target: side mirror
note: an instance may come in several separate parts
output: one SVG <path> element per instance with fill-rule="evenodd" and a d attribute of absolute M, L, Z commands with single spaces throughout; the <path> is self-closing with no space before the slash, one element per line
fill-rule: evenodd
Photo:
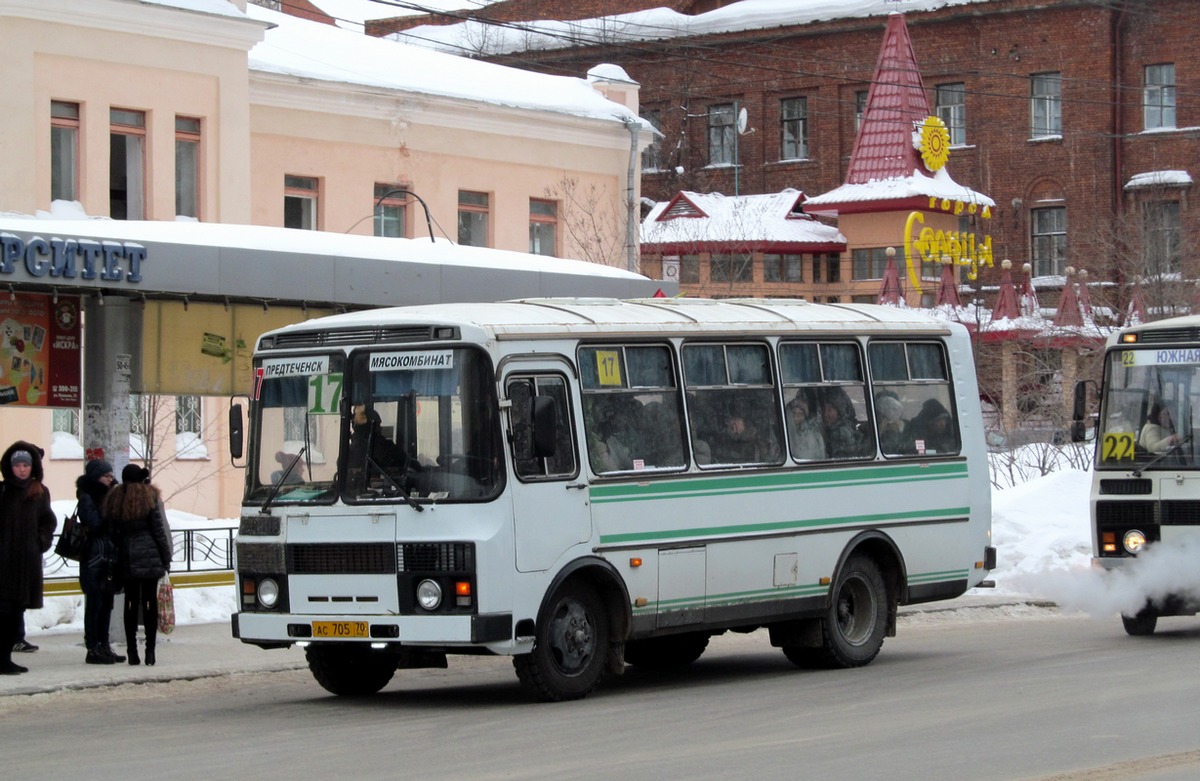
<path fill-rule="evenodd" d="M 1072 418 L 1072 422 L 1070 426 L 1070 441 L 1077 443 L 1086 441 L 1087 436 L 1087 427 L 1085 421 L 1088 409 L 1089 389 L 1090 380 L 1079 380 L 1074 387 Z"/>
<path fill-rule="evenodd" d="M 243 458 L 245 445 L 243 408 L 241 403 L 233 402 L 229 410 L 229 440 L 230 454 L 233 461 Z"/>

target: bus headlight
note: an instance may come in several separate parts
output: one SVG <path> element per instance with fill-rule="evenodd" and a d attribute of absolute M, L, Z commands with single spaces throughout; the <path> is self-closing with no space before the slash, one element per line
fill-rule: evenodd
<path fill-rule="evenodd" d="M 277 603 L 279 596 L 279 587 L 277 582 L 272 578 L 264 578 L 258 583 L 257 590 L 257 599 L 262 606 L 269 609 L 274 607 Z"/>
<path fill-rule="evenodd" d="M 417 588 L 417 600 L 421 607 L 428 611 L 434 611 L 441 605 L 443 594 L 441 586 L 437 582 L 427 579 L 420 582 Z"/>
<path fill-rule="evenodd" d="M 1146 548 L 1146 537 L 1142 531 L 1134 529 L 1126 532 L 1123 538 L 1123 544 L 1125 549 L 1128 553 L 1136 555 Z"/>

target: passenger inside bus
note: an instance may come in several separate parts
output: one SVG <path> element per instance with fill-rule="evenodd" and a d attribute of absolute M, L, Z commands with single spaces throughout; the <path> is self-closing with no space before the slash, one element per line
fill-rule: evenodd
<path fill-rule="evenodd" d="M 880 445 L 882 452 L 886 454 L 901 454 L 914 452 L 913 437 L 908 433 L 909 422 L 903 418 L 903 404 L 895 391 L 883 390 L 875 395 L 875 406 Z"/>
<path fill-rule="evenodd" d="M 858 428 L 853 404 L 845 389 L 839 386 L 824 389 L 821 398 L 821 418 L 828 455 L 833 458 L 859 457 L 863 455 L 864 447 L 864 436 Z"/>
<path fill-rule="evenodd" d="M 917 453 L 941 454 L 957 452 L 959 448 L 957 437 L 950 414 L 942 402 L 935 398 L 930 398 L 925 401 L 920 411 L 912 420 L 909 428 Z"/>
<path fill-rule="evenodd" d="M 1181 437 L 1176 431 L 1173 416 L 1169 408 L 1157 400 L 1152 406 L 1146 423 L 1143 427 L 1138 441 L 1140 445 L 1151 453 L 1160 454 L 1175 446 L 1181 441 Z"/>
<path fill-rule="evenodd" d="M 788 424 L 789 440 L 793 457 L 799 460 L 822 460 L 826 458 L 826 447 L 821 425 L 817 417 L 813 412 L 814 407 L 812 390 L 801 388 L 788 404 Z"/>

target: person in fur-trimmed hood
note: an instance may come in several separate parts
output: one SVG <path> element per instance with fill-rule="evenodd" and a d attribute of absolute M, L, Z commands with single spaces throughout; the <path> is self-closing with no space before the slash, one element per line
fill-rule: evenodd
<path fill-rule="evenodd" d="M 115 481 L 112 465 L 103 459 L 93 459 L 86 462 L 84 473 L 76 481 L 79 520 L 88 528 L 88 551 L 79 568 L 81 589 L 84 594 L 84 633 L 88 664 L 113 664 L 125 661 L 125 657 L 114 652 L 110 645 L 109 632 L 115 593 L 120 590 L 114 569 L 117 558 L 117 550 L 111 525 L 102 513 L 103 502 Z"/>
<path fill-rule="evenodd" d="M 11 655 L 24 610 L 41 608 L 43 604 L 43 567 L 42 554 L 50 548 L 57 522 L 51 506 L 50 492 L 43 484 L 42 450 L 29 442 L 17 441 L 8 448 L 0 459 L 0 475 L 4 476 L 0 498 L 0 674 L 20 674 L 28 669 L 12 662 Z"/>
<path fill-rule="evenodd" d="M 104 502 L 104 516 L 117 532 L 120 548 L 120 569 L 125 590 L 124 619 L 129 665 L 137 665 L 141 661 L 136 641 L 139 609 L 142 613 L 145 629 L 145 664 L 152 667 L 156 662 L 156 640 L 158 625 L 158 581 L 168 572 L 172 556 L 172 546 L 167 532 L 158 491 L 149 481 L 150 474 L 148 470 L 135 464 L 129 464 L 122 470 L 122 482 L 109 493 Z"/>

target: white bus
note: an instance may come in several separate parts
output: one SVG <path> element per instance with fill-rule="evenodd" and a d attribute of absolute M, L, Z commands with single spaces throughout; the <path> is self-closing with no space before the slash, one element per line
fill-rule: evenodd
<path fill-rule="evenodd" d="M 1200 529 L 1200 444 L 1196 440 L 1200 424 L 1200 317 L 1190 315 L 1132 327 L 1111 335 L 1107 340 L 1096 430 L 1096 454 L 1091 496 L 1093 566 L 1111 571 L 1124 568 L 1149 546 L 1181 544 Z M 1178 593 L 1162 595 L 1121 617 L 1129 635 L 1149 635 L 1155 631 L 1159 616 L 1195 615 L 1200 604 L 1200 594 Z M 1083 439 L 1088 383 L 1084 380 L 1075 386 L 1076 441 Z"/>
<path fill-rule="evenodd" d="M 855 667 L 869 663 L 895 630 L 897 605 L 953 598 L 981 583 L 996 561 L 990 538 L 989 480 L 971 345 L 964 328 L 905 309 L 771 300 L 539 299 L 487 304 L 421 306 L 333 315 L 262 335 L 253 358 L 257 381 L 249 407 L 246 493 L 236 551 L 241 607 L 233 618 L 234 637 L 265 648 L 303 645 L 315 680 L 334 694 L 373 694 L 400 668 L 446 665 L 447 654 L 509 655 L 526 690 L 543 700 L 580 699 L 627 664 L 660 670 L 696 661 L 714 634 L 767 628 L 770 642 L 798 666 Z M 234 452 L 241 459 L 241 427 L 234 425 Z"/>

